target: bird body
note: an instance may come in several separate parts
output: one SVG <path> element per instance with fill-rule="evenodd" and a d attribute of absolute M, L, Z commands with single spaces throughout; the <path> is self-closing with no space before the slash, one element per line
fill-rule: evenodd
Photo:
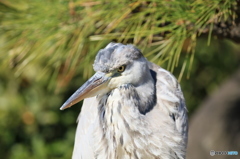
<path fill-rule="evenodd" d="M 110 43 L 107 47 L 99 51 L 94 62 L 94 68 L 97 73 L 91 78 L 77 91 L 68 100 L 62 107 L 63 109 L 71 106 L 84 98 L 85 98 L 78 120 L 78 125 L 76 133 L 74 149 L 72 159 L 89 159 L 93 158 L 102 159 L 154 159 L 185 158 L 188 129 L 187 112 L 183 95 L 179 84 L 172 74 L 160 67 L 148 61 L 141 53 L 138 49 L 131 45 L 126 45 L 115 43 Z"/>

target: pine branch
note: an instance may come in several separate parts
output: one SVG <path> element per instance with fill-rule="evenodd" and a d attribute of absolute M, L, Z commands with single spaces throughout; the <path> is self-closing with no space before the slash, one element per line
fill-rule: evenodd
<path fill-rule="evenodd" d="M 1 18 L 0 35 L 0 49 L 4 52 L 0 57 L 1 63 L 8 67 L 10 66 L 16 71 L 16 75 L 20 75 L 30 66 L 44 67 L 42 74 L 54 75 L 54 79 L 60 76 L 65 78 L 59 83 L 65 83 L 71 79 L 77 72 L 82 72 L 85 77 L 89 76 L 92 72 L 91 64 L 97 51 L 109 42 L 113 41 L 125 43 L 132 43 L 139 47 L 150 60 L 159 64 L 167 63 L 169 71 L 173 71 L 178 64 L 180 56 L 183 49 L 189 53 L 186 57 L 180 77 L 181 77 L 187 67 L 190 70 L 194 57 L 194 50 L 196 43 L 197 37 L 202 34 L 209 35 L 209 40 L 212 34 L 226 38 L 230 38 L 236 41 L 240 34 L 238 30 L 239 25 L 237 16 L 238 12 L 239 1 L 231 0 L 214 0 L 190 1 L 186 0 L 172 1 L 158 1 L 152 0 L 148 1 L 140 0 L 115 2 L 102 0 L 94 1 L 83 0 L 74 2 L 72 1 L 51 1 L 45 2 L 41 1 L 21 2 L 25 7 L 21 10 L 15 9 L 17 2 L 13 0 L 10 2 L 0 1 L 0 14 Z"/>
<path fill-rule="evenodd" d="M 219 38 L 225 38 L 233 41 L 237 43 L 240 43 L 240 1 L 238 0 L 237 0 L 235 4 L 231 6 L 228 12 L 231 13 L 231 17 L 230 15 L 227 19 L 220 19 L 216 18 L 212 20 L 215 21 L 211 24 L 213 25 L 209 25 L 204 29 L 199 30 L 200 33 L 204 35 L 208 35 L 211 31 L 212 35 L 213 35 Z M 216 9 L 216 13 L 219 14 L 224 14 L 217 10 Z"/>

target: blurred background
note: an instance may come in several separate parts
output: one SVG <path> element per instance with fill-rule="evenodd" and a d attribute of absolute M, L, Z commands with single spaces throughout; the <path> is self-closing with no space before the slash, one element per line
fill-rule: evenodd
<path fill-rule="evenodd" d="M 239 158 L 239 156 L 209 156 L 210 150 L 221 151 L 240 151 L 240 39 L 239 0 L 233 0 L 200 0 L 180 0 L 176 1 L 162 0 L 126 0 L 120 1 L 90 0 L 24 0 L 20 1 L 14 0 L 0 0 L 0 155 L 2 159 L 66 159 L 71 158 L 73 147 L 76 126 L 76 120 L 81 109 L 81 103 L 64 111 L 58 110 L 64 101 L 93 74 L 92 64 L 96 53 L 110 42 L 132 43 L 140 49 L 149 60 L 172 72 L 181 84 L 189 113 L 189 142 L 187 158 L 191 159 L 212 158 Z"/>

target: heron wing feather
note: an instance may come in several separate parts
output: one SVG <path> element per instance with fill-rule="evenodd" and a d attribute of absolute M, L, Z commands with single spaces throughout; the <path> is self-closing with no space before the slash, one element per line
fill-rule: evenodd
<path fill-rule="evenodd" d="M 185 141 L 186 144 L 187 142 L 188 130 L 188 126 L 187 109 L 186 107 L 184 98 L 180 85 L 176 79 L 171 73 L 157 65 L 153 63 L 149 62 L 148 66 L 149 66 L 150 70 L 154 71 L 156 82 L 156 86 L 157 102 L 156 109 L 158 109 L 168 115 L 174 122 L 174 124 L 179 133 L 181 133 L 182 136 Z"/>

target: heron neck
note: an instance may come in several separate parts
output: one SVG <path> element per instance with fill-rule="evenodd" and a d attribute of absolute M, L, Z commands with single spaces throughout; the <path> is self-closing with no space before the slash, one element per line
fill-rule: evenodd
<path fill-rule="evenodd" d="M 154 84 L 155 83 L 151 80 L 150 80 L 146 81 L 146 82 L 142 84 L 137 87 L 135 87 L 136 89 L 136 91 L 139 97 L 138 104 L 138 108 L 140 113 L 145 115 L 147 113 L 152 110 L 152 109 L 156 103 L 156 90 Z"/>
<path fill-rule="evenodd" d="M 147 78 L 145 77 L 143 81 L 137 86 L 135 86 L 136 91 L 139 97 L 138 104 L 138 108 L 140 113 L 145 115 L 147 113 L 152 110 L 156 103 L 156 91 L 155 82 L 153 76 L 155 76 L 150 73 L 152 72 L 150 72 L 146 74 Z"/>
<path fill-rule="evenodd" d="M 102 130 L 103 137 L 101 141 L 98 145 L 106 144 L 108 145 L 106 149 L 99 152 L 99 154 L 105 152 L 109 152 L 110 158 L 116 158 L 116 154 L 128 154 L 125 149 L 122 149 L 123 145 L 130 144 L 130 147 L 135 147 L 135 145 L 130 143 L 131 133 L 134 132 L 138 132 L 140 127 L 145 127 L 148 125 L 144 119 L 147 112 L 151 111 L 156 102 L 154 101 L 157 97 L 154 97 L 154 84 L 153 80 L 148 80 L 138 86 L 135 86 L 131 84 L 126 84 L 122 85 L 118 88 L 112 91 L 107 95 L 104 96 L 99 99 L 99 119 Z M 146 135 L 150 135 L 148 129 L 141 129 L 141 133 L 137 133 L 138 135 L 142 133 Z M 137 138 L 142 136 L 136 136 Z"/>

